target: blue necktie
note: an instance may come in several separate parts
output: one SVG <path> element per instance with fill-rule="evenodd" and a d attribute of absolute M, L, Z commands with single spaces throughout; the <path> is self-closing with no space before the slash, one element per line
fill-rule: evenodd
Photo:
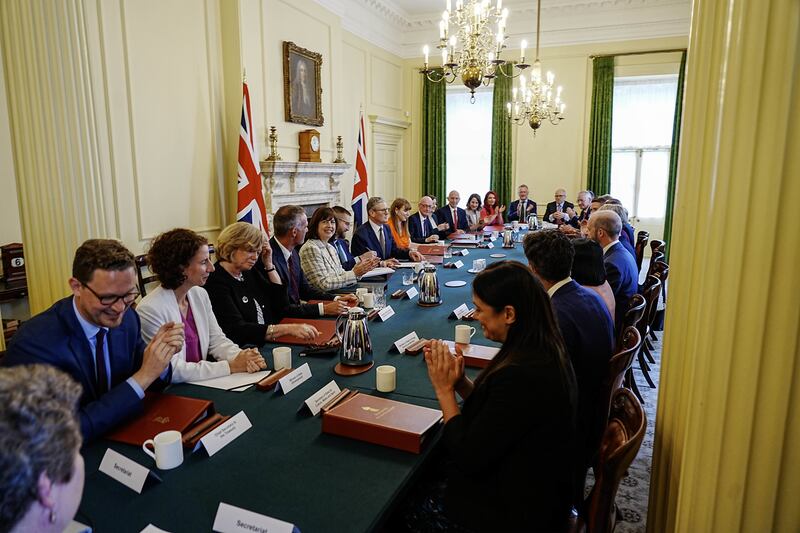
<path fill-rule="evenodd" d="M 101 396 L 108 392 L 109 388 L 108 379 L 108 374 L 105 359 L 105 350 L 104 339 L 106 332 L 105 328 L 100 328 L 95 337 L 95 357 L 97 380 L 96 382 L 97 386 L 98 396 Z"/>
<path fill-rule="evenodd" d="M 432 233 L 432 227 L 429 218 L 425 218 L 425 221 L 423 225 L 423 237 L 426 237 Z"/>
<path fill-rule="evenodd" d="M 344 250 L 344 246 L 341 239 L 340 241 L 340 239 L 336 241 L 336 246 L 340 260 L 343 266 L 348 262 L 348 260 L 346 254 Z"/>

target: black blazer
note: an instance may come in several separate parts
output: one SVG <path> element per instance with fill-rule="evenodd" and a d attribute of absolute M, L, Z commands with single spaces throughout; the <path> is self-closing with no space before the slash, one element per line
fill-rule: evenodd
<path fill-rule="evenodd" d="M 356 263 L 356 259 L 352 254 L 350 250 L 350 245 L 347 240 L 342 238 L 331 242 L 336 250 L 338 256 L 340 247 L 344 253 L 344 261 L 340 260 L 343 269 L 347 271 L 352 270 Z"/>
<path fill-rule="evenodd" d="M 314 299 L 319 300 L 333 300 L 334 296 L 326 292 L 317 289 L 309 284 L 305 275 L 302 271 L 298 249 L 294 248 L 290 257 L 295 275 L 295 282 L 298 289 L 298 295 L 292 294 L 288 265 L 281 249 L 273 235 L 269 242 L 273 252 L 272 257 L 273 264 L 283 283 L 286 288 L 290 306 L 286 312 L 286 316 L 299 317 L 320 317 L 319 309 L 317 304 L 303 304 L 301 300 L 306 301 Z M 263 262 L 258 260 L 254 269 L 260 270 L 266 279 L 267 276 Z"/>
<path fill-rule="evenodd" d="M 53 306 L 24 323 L 10 341 L 3 365 L 8 366 L 24 364 L 45 364 L 53 366 L 67 373 L 81 385 L 83 390 L 78 413 L 83 437 L 88 442 L 103 435 L 125 419 L 140 412 L 142 403 L 134 389 L 125 381 L 141 368 L 145 346 L 141 336 L 140 318 L 133 309 L 126 310 L 120 326 L 109 329 L 106 337 L 108 346 L 111 380 L 111 389 L 101 396 L 96 388 L 94 360 L 90 345 L 76 316 L 71 296 L 56 302 Z M 161 390 L 171 381 L 171 365 L 165 381 L 157 380 L 151 385 L 150 390 Z"/>
<path fill-rule="evenodd" d="M 353 235 L 351 246 L 352 255 L 360 255 L 370 250 L 375 251 L 381 260 L 385 260 L 389 258 L 405 259 L 406 260 L 410 259 L 409 251 L 398 247 L 395 243 L 388 225 L 384 224 L 382 228 L 386 247 L 386 250 L 382 250 L 379 242 L 369 222 L 368 221 L 357 228 Z"/>
<path fill-rule="evenodd" d="M 578 426 L 579 440 L 584 450 L 584 458 L 588 461 L 596 449 L 605 426 L 605 417 L 608 406 L 601 402 L 602 384 L 608 374 L 608 363 L 614 351 L 614 326 L 610 315 L 601 297 L 595 292 L 585 288 L 573 280 L 558 289 L 551 298 L 552 307 L 574 369 L 578 386 Z"/>
<path fill-rule="evenodd" d="M 456 212 L 457 221 L 454 223 L 452 216 L 452 211 L 449 205 L 445 205 L 435 212 L 436 219 L 444 223 L 445 222 L 450 226 L 446 229 L 438 234 L 443 238 L 445 238 L 450 234 L 454 233 L 458 230 L 469 231 L 469 224 L 467 220 L 466 213 L 464 209 L 457 207 Z"/>
<path fill-rule="evenodd" d="M 509 206 L 507 221 L 512 221 L 516 220 L 524 223 L 527 222 L 527 219 L 530 214 L 537 214 L 537 203 L 530 199 L 527 200 L 528 204 L 526 210 L 530 209 L 531 204 L 532 208 L 527 214 L 523 214 L 520 218 L 520 200 L 516 200 L 512 202 Z"/>
<path fill-rule="evenodd" d="M 575 228 L 579 229 L 581 222 L 588 219 L 592 211 L 590 206 L 586 209 L 581 211 L 579 215 L 571 218 L 568 224 Z"/>
<path fill-rule="evenodd" d="M 546 209 L 545 213 L 542 219 L 547 222 L 552 222 L 549 218 L 550 215 L 556 212 L 556 205 L 557 205 L 555 201 L 548 203 Z M 565 201 L 563 204 L 563 212 L 566 212 L 568 208 L 574 210 L 574 206 L 572 203 Z"/>
<path fill-rule="evenodd" d="M 464 403 L 462 414 L 454 417 L 445 425 L 442 440 L 448 459 L 448 478 L 444 509 L 451 519 L 474 531 L 549 531 L 563 526 L 571 504 L 572 475 L 575 440 L 574 426 L 575 406 L 575 390 L 570 386 L 564 387 L 556 361 L 552 360 L 506 367 L 493 374 L 474 390 Z"/>
<path fill-rule="evenodd" d="M 438 225 L 434 216 L 429 221 L 431 226 L 426 236 L 423 236 L 423 230 L 422 223 L 420 219 L 419 212 L 416 212 L 409 217 L 408 222 L 409 235 L 412 242 L 423 244 L 426 242 L 426 238 L 431 235 L 438 235 L 439 231 L 436 226 Z"/>
<path fill-rule="evenodd" d="M 229 339 L 240 346 L 247 345 L 264 345 L 267 327 L 280 321 L 284 316 L 289 303 L 286 286 L 274 284 L 267 279 L 261 271 L 255 268 L 242 272 L 243 281 L 236 280 L 216 262 L 215 271 L 211 273 L 204 287 L 209 295 L 214 314 L 222 330 Z M 257 317 L 256 301 L 261 308 L 265 324 L 258 324 Z"/>

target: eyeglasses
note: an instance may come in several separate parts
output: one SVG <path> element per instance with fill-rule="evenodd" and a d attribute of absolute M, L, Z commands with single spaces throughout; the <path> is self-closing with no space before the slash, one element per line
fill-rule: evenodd
<path fill-rule="evenodd" d="M 385 208 L 381 209 L 374 208 L 371 210 L 377 212 L 387 213 L 389 212 L 389 208 Z"/>
<path fill-rule="evenodd" d="M 350 220 L 340 218 L 336 218 L 337 221 L 341 222 L 346 225 L 348 225 L 348 226 L 352 224 L 352 221 Z"/>
<path fill-rule="evenodd" d="M 101 305 L 108 307 L 115 305 L 120 299 L 127 306 L 132 304 L 140 294 L 139 290 L 137 289 L 123 295 L 107 295 L 101 296 L 85 283 L 81 283 L 82 286 L 86 288 L 97 298 Z"/>

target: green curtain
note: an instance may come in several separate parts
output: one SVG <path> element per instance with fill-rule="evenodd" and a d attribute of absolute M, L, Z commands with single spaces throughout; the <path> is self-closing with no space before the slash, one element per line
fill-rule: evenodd
<path fill-rule="evenodd" d="M 512 200 L 512 156 L 511 123 L 506 114 L 506 103 L 511 101 L 511 91 L 513 80 L 501 75 L 493 79 L 494 86 L 493 93 L 491 161 L 490 188 L 498 193 L 498 203 L 505 204 Z"/>
<path fill-rule="evenodd" d="M 673 124 L 672 142 L 670 154 L 670 160 L 666 212 L 663 239 L 666 243 L 666 258 L 668 261 L 671 241 L 672 228 L 678 161 L 684 89 L 685 79 L 686 57 L 687 54 L 685 50 L 682 54 L 677 88 L 675 112 Z"/>
<path fill-rule="evenodd" d="M 587 189 L 593 191 L 596 196 L 609 194 L 611 189 L 612 129 L 614 78 L 614 56 L 605 56 L 593 58 L 593 82 L 587 179 Z"/>
<path fill-rule="evenodd" d="M 446 85 L 443 81 L 438 83 L 431 82 L 423 75 L 422 111 L 422 194 L 436 195 L 439 207 L 446 204 Z M 441 76 L 441 70 L 437 69 L 432 76 Z"/>

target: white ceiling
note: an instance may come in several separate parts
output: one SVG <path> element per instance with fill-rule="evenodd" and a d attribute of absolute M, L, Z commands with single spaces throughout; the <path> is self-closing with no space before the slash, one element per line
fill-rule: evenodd
<path fill-rule="evenodd" d="M 542 47 L 589 43 L 688 35 L 691 0 L 542 0 Z M 319 4 L 340 16 L 345 29 L 384 49 L 404 58 L 420 57 L 423 44 L 435 44 L 438 37 L 438 22 L 445 7 L 445 0 L 314 0 Z M 508 46 L 515 49 L 522 38 L 533 42 L 535 32 L 536 2 L 528 0 L 504 0 L 504 7 L 509 7 Z"/>

